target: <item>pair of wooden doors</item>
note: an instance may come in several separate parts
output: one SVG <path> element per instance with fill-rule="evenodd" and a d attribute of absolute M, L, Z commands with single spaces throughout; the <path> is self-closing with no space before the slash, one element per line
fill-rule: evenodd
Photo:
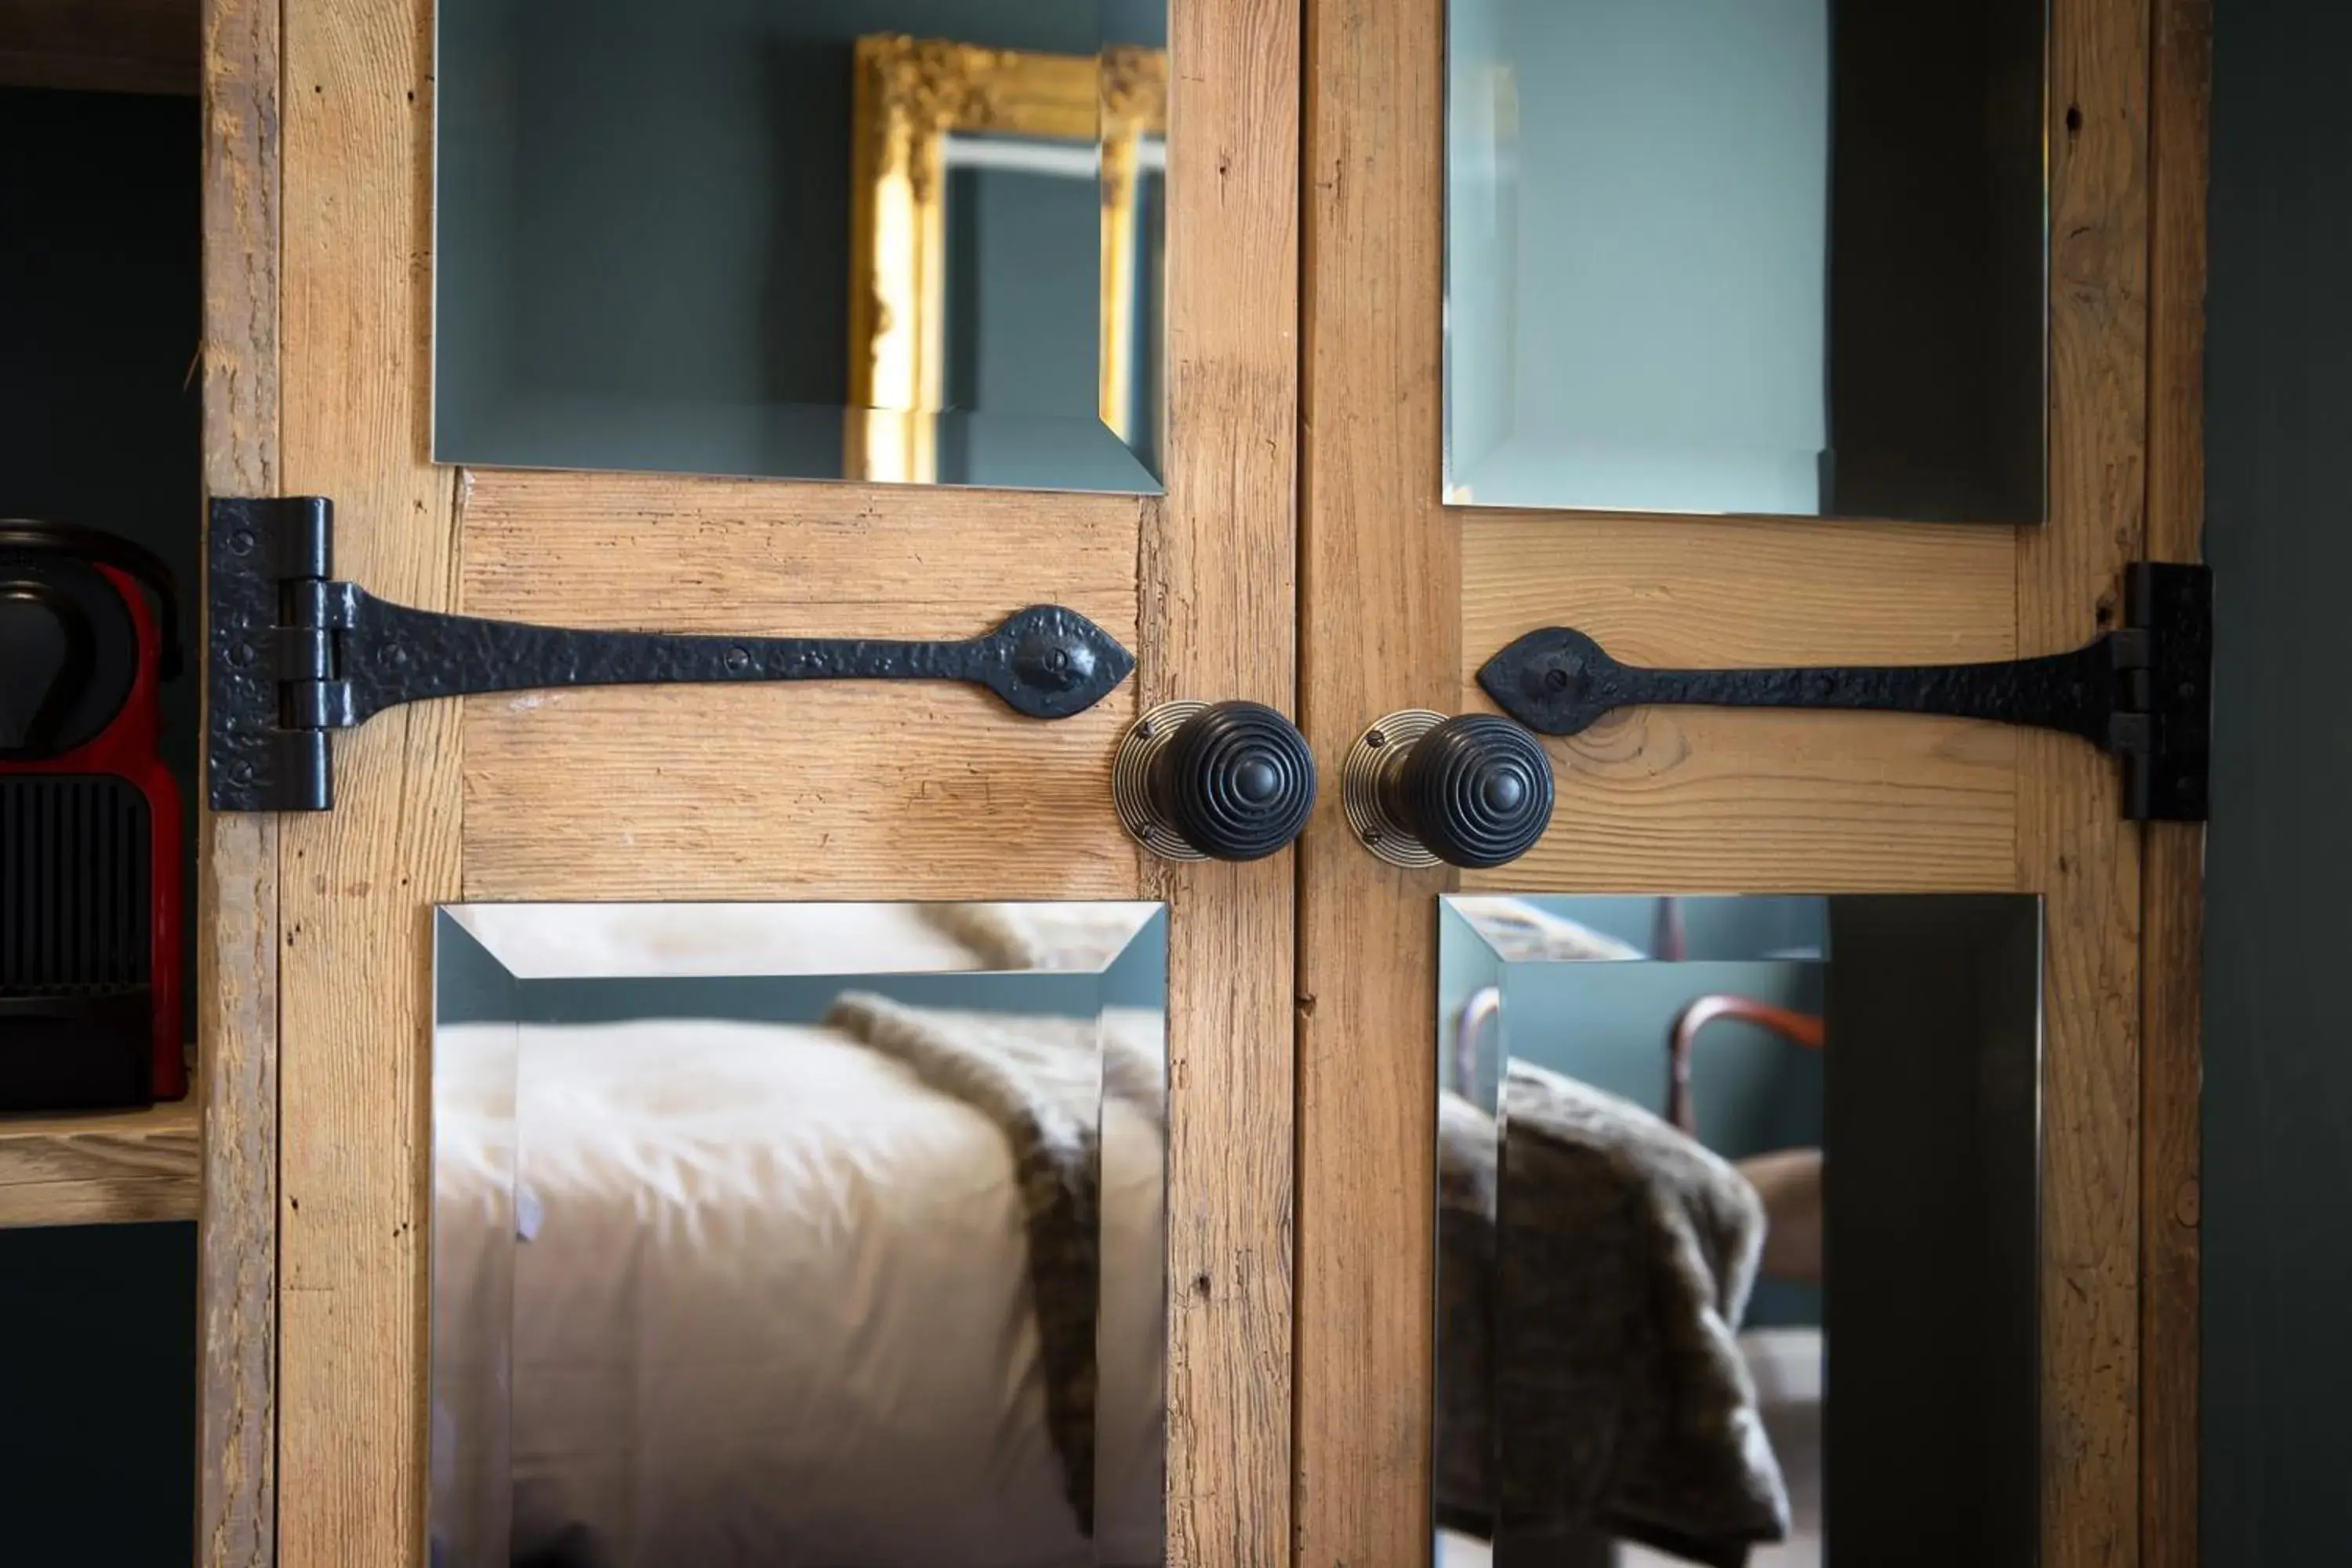
<path fill-rule="evenodd" d="M 408 604 L 577 626 L 961 637 L 1048 599 L 1082 611 L 1137 652 L 1137 677 L 1091 713 L 1037 726 L 961 688 L 854 685 L 614 690 L 412 705 L 342 738 L 331 814 L 211 816 L 205 835 L 202 1061 L 206 1103 L 201 1562 L 406 1565 L 423 1552 L 430 911 L 454 900 L 1150 899 L 1170 906 L 1168 1559 L 1184 1564 L 1411 1564 L 1428 1553 L 1434 898 L 1454 885 L 1549 891 L 2013 890 L 2047 900 L 2042 1557 L 2051 1567 L 2194 1560 L 2196 837 L 2121 822 L 2108 766 L 2075 743 L 1952 721 L 1653 711 L 1552 747 L 1560 800 L 1549 836 L 1520 863 L 1471 878 L 1396 869 L 1368 855 L 1340 820 L 1338 762 L 1366 725 L 1394 709 L 1477 709 L 1475 666 L 1528 627 L 1579 625 L 1630 660 L 1723 665 L 2000 658 L 2075 646 L 2112 622 L 2126 561 L 2195 555 L 2205 31 L 2192 0 L 2054 0 L 2048 72 L 2050 519 L 2034 528 L 1476 512 L 1440 506 L 1444 35 L 1442 0 L 1176 0 L 1171 11 L 1164 498 L 457 468 L 429 459 L 435 21 L 431 0 L 212 0 L 206 10 L 206 466 L 214 494 L 333 496 L 339 574 Z M 1324 799 L 1296 851 L 1248 865 L 1157 861 L 1121 833 L 1108 779 L 1120 732 L 1158 701 L 1241 698 L 1295 713 L 1324 768 Z"/>

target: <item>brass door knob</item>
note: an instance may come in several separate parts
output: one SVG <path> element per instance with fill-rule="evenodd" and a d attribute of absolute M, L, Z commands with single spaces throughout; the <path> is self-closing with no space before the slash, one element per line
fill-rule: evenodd
<path fill-rule="evenodd" d="M 1482 713 L 1453 717 L 1415 710 L 1389 714 L 1359 737 L 1343 766 L 1343 802 L 1351 829 L 1373 854 L 1400 867 L 1424 868 L 1442 862 L 1466 868 L 1496 868 L 1517 859 L 1541 838 L 1553 815 L 1555 791 L 1549 759 L 1531 731 L 1507 719 Z"/>
<path fill-rule="evenodd" d="M 1114 803 L 1129 833 L 1154 853 L 1170 859 L 1248 861 L 1273 856 L 1297 837 L 1311 813 L 1318 793 L 1317 764 L 1302 733 L 1282 714 L 1259 703 L 1235 700 L 1214 704 L 1183 701 L 1163 704 L 1144 716 L 1126 735 L 1113 762 Z"/>

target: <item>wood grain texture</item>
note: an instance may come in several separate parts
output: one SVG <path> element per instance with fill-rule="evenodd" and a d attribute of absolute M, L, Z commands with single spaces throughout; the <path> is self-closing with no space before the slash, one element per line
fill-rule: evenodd
<path fill-rule="evenodd" d="M 2003 890 L 2015 885 L 2016 739 L 1999 726 L 1895 716 L 1651 709 L 1619 714 L 1581 736 L 1549 742 L 1559 792 L 1556 831 L 1517 864 L 1465 879 L 1476 888 L 1559 891 Z M 1581 628 L 1627 663 L 1709 667 L 1999 659 L 2015 656 L 2016 533 L 1979 527 L 1479 513 L 1464 520 L 1460 708 L 1489 707 L 1475 679 L 1485 660 L 1527 630 L 1555 625 Z"/>
<path fill-rule="evenodd" d="M 196 1219 L 201 1163 L 200 1112 L 194 1100 L 123 1112 L 75 1116 L 0 1118 L 0 1227 L 103 1224 Z"/>
<path fill-rule="evenodd" d="M 821 684 L 537 692 L 468 700 L 464 720 L 467 898 L 902 897 L 914 879 L 929 898 L 1133 898 L 1139 866 L 1110 805 L 1108 761 L 1138 702 L 1134 679 L 1087 714 L 1048 725 L 1017 720 L 984 691 L 950 685 Z M 464 479 L 465 607 L 472 614 L 570 626 L 804 635 L 971 636 L 1031 603 L 1059 602 L 1085 613 L 1133 649 L 1137 645 L 1137 500 L 1033 495 L 487 470 Z"/>
<path fill-rule="evenodd" d="M 1881 715 L 1793 718 L 1760 712 L 1652 709 L 1618 716 L 1570 741 L 1549 741 L 1558 791 L 1555 829 L 1518 863 L 1464 877 L 1469 888 L 1556 892 L 1641 892 L 2003 891 L 2015 885 L 2018 739 L 1998 727 Z"/>
<path fill-rule="evenodd" d="M 1287 710 L 1296 700 L 1300 0 L 1185 0 L 1172 6 L 1168 312 L 1169 468 L 1164 500 L 1147 505 L 1138 557 L 1139 700 L 1252 699 Z M 1170 903 L 1168 1562 L 1176 1568 L 1255 1568 L 1285 1562 L 1291 1538 L 1294 1135 L 1294 862 L 1286 854 L 1247 865 L 1146 863 L 1145 891 Z"/>
<path fill-rule="evenodd" d="M 2043 1099 L 2042 1310 L 2043 1552 L 2045 1568 L 2119 1568 L 2139 1562 L 2138 1380 L 2139 830 L 2121 821 L 2113 763 L 2066 737 L 2030 734 L 2020 737 L 2019 868 L 2021 888 L 2044 895 L 2046 931 Z M 2077 646 L 2116 620 L 2122 566 L 2140 553 L 2145 535 L 2147 353 L 2149 8 L 2145 0 L 2068 0 L 2055 8 L 2051 70 L 2052 377 L 2051 519 L 2019 536 L 2019 651 L 2028 656 Z"/>
<path fill-rule="evenodd" d="M 0 0 L 0 86 L 79 90 L 194 96 L 200 88 L 199 14 L 205 0 Z"/>
<path fill-rule="evenodd" d="M 1411 706 L 1450 711 L 1460 699 L 1462 555 L 1456 525 L 1439 507 L 1443 5 L 1436 0 L 1309 0 L 1307 58 L 1305 395 L 1301 626 L 1302 724 L 1326 772 L 1323 799 L 1300 848 L 1297 1563 L 1319 1568 L 1426 1563 L 1431 1541 L 1430 1471 L 1436 983 L 1435 897 L 1450 885 L 1445 871 L 1397 871 L 1363 851 L 1344 826 L 1336 773 L 1353 740 L 1384 713 Z"/>
<path fill-rule="evenodd" d="M 278 828 L 274 817 L 204 815 L 200 820 L 196 916 L 197 1062 L 205 1166 L 198 1215 L 198 1463 L 195 1559 L 201 1568 L 267 1568 L 275 1561 L 277 1233 L 278 1098 Z M 203 449 L 207 494 L 274 494 L 278 474 L 280 6 L 264 0 L 208 0 L 202 14 L 204 239 Z"/>
<path fill-rule="evenodd" d="M 2204 829 L 2195 825 L 2151 824 L 2145 831 L 2142 865 L 2140 1387 L 2142 1562 L 2146 1568 L 2196 1568 L 2200 1551 L 2201 1015 Z M 2211 0 L 2158 0 L 2155 6 L 2147 552 L 2154 560 L 2200 560 L 2204 518 L 2204 341 L 2211 53 Z"/>
<path fill-rule="evenodd" d="M 429 910 L 459 891 L 458 716 L 456 704 L 426 703 L 394 710 L 337 740 L 337 805 L 331 815 L 285 818 L 281 826 L 281 1132 L 278 1562 L 282 1568 L 407 1568 L 422 1560 L 425 1110 Z M 397 601 L 449 607 L 459 584 L 451 475 L 425 462 L 431 55 L 425 0 L 342 0 L 289 5 L 285 16 L 282 486 L 336 498 L 338 571 Z"/>
<path fill-rule="evenodd" d="M 658 689 L 535 694 L 465 705 L 466 897 L 475 899 L 897 898 L 1076 899 L 1136 897 L 1138 862 L 1109 806 L 1109 757 L 1133 709 L 1132 692 L 1118 695 L 1085 715 L 1031 730 L 983 693 L 953 688 L 719 689 L 689 698 Z"/>

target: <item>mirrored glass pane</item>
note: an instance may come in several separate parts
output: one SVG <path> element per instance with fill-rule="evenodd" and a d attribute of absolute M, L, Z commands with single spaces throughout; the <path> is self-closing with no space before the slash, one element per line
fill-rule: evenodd
<path fill-rule="evenodd" d="M 2043 0 L 1915 0 L 1900 5 L 1832 5 L 1829 0 L 1449 0 L 1445 488 L 1454 505 L 2036 523 L 2044 516 L 2045 241 Z"/>
<path fill-rule="evenodd" d="M 1435 1489 L 1438 1568 L 1658 1568 L 1685 1563 L 1816 1568 L 1829 1561 L 1960 1568 L 2036 1560 L 2041 911 L 2030 896 L 1815 897 L 1457 897 L 1441 913 Z"/>
<path fill-rule="evenodd" d="M 434 449 L 438 461 L 504 467 L 629 469 L 1151 493 L 1160 488 L 1167 88 L 1164 0 L 440 0 L 437 79 Z"/>
<path fill-rule="evenodd" d="M 432 1087 L 434 1191 L 430 1560 L 436 1568 L 1140 1568 L 1164 1561 L 1166 923 L 1160 905 L 1130 904 L 449 906 L 437 915 Z"/>

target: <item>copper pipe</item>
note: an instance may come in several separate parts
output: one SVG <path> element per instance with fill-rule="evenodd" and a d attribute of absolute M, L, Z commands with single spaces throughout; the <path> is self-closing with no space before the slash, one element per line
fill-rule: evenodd
<path fill-rule="evenodd" d="M 1822 1018 L 1758 1000 L 1736 995 L 1707 995 L 1692 1000 L 1675 1018 L 1668 1047 L 1670 1075 L 1666 1120 L 1684 1132 L 1696 1136 L 1696 1116 L 1691 1089 L 1691 1065 L 1696 1037 L 1706 1025 L 1727 1017 L 1759 1024 L 1801 1047 L 1819 1051 L 1824 1045 L 1824 1027 Z"/>

